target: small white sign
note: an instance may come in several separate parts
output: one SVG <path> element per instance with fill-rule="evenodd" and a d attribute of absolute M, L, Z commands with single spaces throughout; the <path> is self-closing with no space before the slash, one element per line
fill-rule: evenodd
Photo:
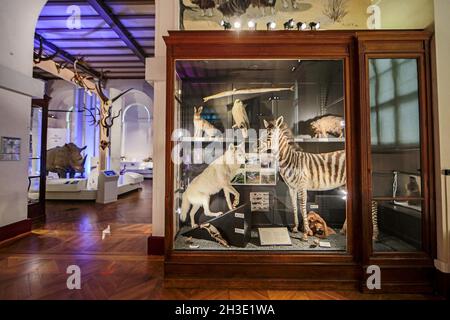
<path fill-rule="evenodd" d="M 235 216 L 235 218 L 244 219 L 245 217 L 246 216 L 242 213 L 237 213 L 236 211 Z"/>
<path fill-rule="evenodd" d="M 274 228 L 258 228 L 260 242 L 261 246 L 274 245 L 292 245 L 291 239 L 289 235 L 288 231 L 286 227 L 278 227 Z"/>
<path fill-rule="evenodd" d="M 326 241 L 320 241 L 319 243 L 319 247 L 330 248 L 331 248 L 331 243 Z"/>
<path fill-rule="evenodd" d="M 235 233 L 242 234 L 246 233 L 245 232 L 244 229 L 239 228 L 235 228 Z"/>

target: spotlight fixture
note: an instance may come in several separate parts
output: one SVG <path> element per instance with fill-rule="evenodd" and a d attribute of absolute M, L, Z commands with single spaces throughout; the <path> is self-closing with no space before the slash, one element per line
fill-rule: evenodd
<path fill-rule="evenodd" d="M 239 21 L 235 21 L 233 25 L 234 29 L 240 29 L 241 27 L 241 22 Z"/>
<path fill-rule="evenodd" d="M 295 24 L 294 20 L 292 19 L 290 19 L 284 23 L 284 30 L 290 30 L 294 28 Z"/>
<path fill-rule="evenodd" d="M 220 24 L 221 24 L 221 25 L 224 29 L 225 30 L 230 30 L 232 27 L 231 23 L 226 21 L 222 20 Z"/>
<path fill-rule="evenodd" d="M 298 31 L 305 30 L 307 26 L 306 23 L 302 22 L 298 22 L 297 25 L 297 29 Z"/>
<path fill-rule="evenodd" d="M 249 22 L 248 20 L 248 29 L 251 30 L 256 30 L 257 26 L 256 22 L 254 20 L 250 20 Z"/>
<path fill-rule="evenodd" d="M 276 23 L 272 21 L 270 22 L 268 22 L 266 26 L 267 26 L 267 30 L 274 30 L 276 27 Z"/>
<path fill-rule="evenodd" d="M 313 30 L 319 30 L 320 26 L 320 23 L 319 22 L 315 23 L 317 22 L 310 22 L 309 25 L 310 29 Z"/>

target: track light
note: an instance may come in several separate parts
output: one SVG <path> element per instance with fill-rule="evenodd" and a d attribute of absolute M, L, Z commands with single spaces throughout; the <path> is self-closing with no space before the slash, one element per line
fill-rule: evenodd
<path fill-rule="evenodd" d="M 235 21 L 233 25 L 234 29 L 240 29 L 241 27 L 241 22 L 239 21 Z"/>
<path fill-rule="evenodd" d="M 313 30 L 319 30 L 320 26 L 320 23 L 319 22 L 315 23 L 317 22 L 310 22 L 309 25 L 310 29 Z"/>
<path fill-rule="evenodd" d="M 250 20 L 249 22 L 248 20 L 248 29 L 251 30 L 256 30 L 257 25 L 255 21 L 254 20 Z"/>
<path fill-rule="evenodd" d="M 298 22 L 297 25 L 297 30 L 300 31 L 305 30 L 307 26 L 306 23 L 302 22 Z"/>
<path fill-rule="evenodd" d="M 230 30 L 232 27 L 231 23 L 226 21 L 222 20 L 220 24 L 221 24 L 221 25 L 224 29 L 225 30 Z"/>
<path fill-rule="evenodd" d="M 276 23 L 272 21 L 270 22 L 268 22 L 267 25 L 267 30 L 274 30 L 276 27 Z"/>
<path fill-rule="evenodd" d="M 295 24 L 294 20 L 292 19 L 290 19 L 284 23 L 284 30 L 290 30 L 294 28 Z"/>

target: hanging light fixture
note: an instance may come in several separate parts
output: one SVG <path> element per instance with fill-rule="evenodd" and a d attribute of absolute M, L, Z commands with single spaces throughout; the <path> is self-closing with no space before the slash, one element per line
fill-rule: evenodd
<path fill-rule="evenodd" d="M 248 24 L 248 29 L 251 30 L 256 30 L 257 26 L 256 22 L 253 20 L 249 20 L 247 26 Z"/>
<path fill-rule="evenodd" d="M 267 28 L 267 30 L 275 30 L 276 26 L 276 23 L 273 21 L 271 21 L 266 24 Z"/>
<path fill-rule="evenodd" d="M 284 30 L 290 30 L 294 28 L 295 24 L 294 19 L 290 18 L 292 19 L 290 19 L 284 23 Z"/>
<path fill-rule="evenodd" d="M 310 29 L 316 31 L 314 30 L 319 30 L 320 26 L 320 22 L 310 22 L 309 25 Z"/>
<path fill-rule="evenodd" d="M 300 31 L 305 30 L 307 27 L 306 23 L 302 22 L 298 22 L 297 25 L 297 30 Z"/>

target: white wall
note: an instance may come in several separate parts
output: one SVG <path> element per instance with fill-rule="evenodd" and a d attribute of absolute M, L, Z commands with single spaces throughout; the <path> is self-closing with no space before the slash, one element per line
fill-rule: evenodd
<path fill-rule="evenodd" d="M 450 177 L 441 175 L 440 173 L 442 169 L 450 169 L 450 145 L 449 141 L 450 133 L 450 126 L 447 125 L 450 120 L 450 63 L 449 59 L 450 51 L 450 30 L 449 26 L 450 10 L 450 0 L 435 0 L 435 28 L 436 50 L 436 70 L 437 92 L 437 100 L 438 114 L 439 128 L 438 133 L 440 142 L 439 153 L 440 168 L 437 168 L 437 181 L 441 186 L 441 193 L 437 195 L 438 200 L 437 212 L 438 256 L 435 264 L 438 269 L 443 272 L 450 273 Z"/>
<path fill-rule="evenodd" d="M 29 132 L 31 109 L 31 96 L 43 97 L 44 87 L 42 82 L 32 79 L 32 65 L 34 30 L 40 12 L 46 0 L 13 0 L 0 0 L 0 7 L 0 66 L 1 70 L 0 75 L 0 136 L 7 136 L 18 137 L 22 139 L 21 150 L 21 160 L 12 162 L 0 161 L 0 226 L 4 226 L 27 218 L 27 179 Z"/>

